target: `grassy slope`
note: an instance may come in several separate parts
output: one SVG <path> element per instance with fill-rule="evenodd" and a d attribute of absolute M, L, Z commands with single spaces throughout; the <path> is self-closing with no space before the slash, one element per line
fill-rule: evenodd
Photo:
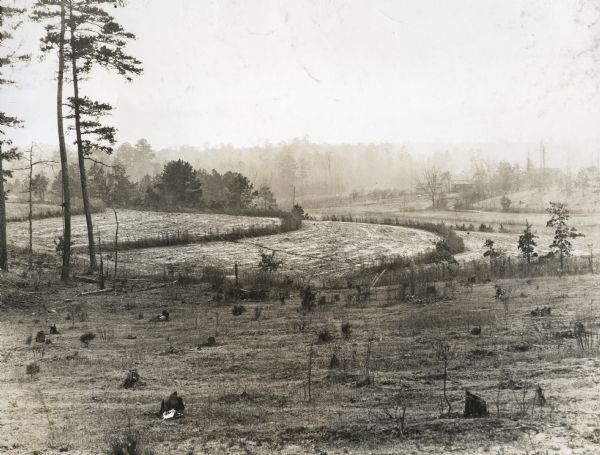
<path fill-rule="evenodd" d="M 75 299 L 84 303 L 88 318 L 72 327 L 65 319 L 66 299 L 82 289 L 55 287 L 37 294 L 7 293 L 0 325 L 2 407 L 0 451 L 4 453 L 30 453 L 33 449 L 55 454 L 62 447 L 81 453 L 99 453 L 106 448 L 108 439 L 130 424 L 157 453 L 186 453 L 192 447 L 196 453 L 297 453 L 301 452 L 362 453 L 368 450 L 377 453 L 497 453 L 502 444 L 503 453 L 566 453 L 592 453 L 600 442 L 597 351 L 580 355 L 573 339 L 555 340 L 553 333 L 569 327 L 579 315 L 599 316 L 589 302 L 600 297 L 596 276 L 500 283 L 513 292 L 507 320 L 502 304 L 494 300 L 492 283 L 475 287 L 472 295 L 458 291 L 454 299 L 424 306 L 381 299 L 364 305 L 346 303 L 346 299 L 319 308 L 301 332 L 297 296 L 282 306 L 275 301 L 247 304 L 248 312 L 234 318 L 228 306 L 216 306 L 203 288 L 172 288 L 118 296 L 100 296 Z M 432 352 L 432 341 L 441 337 L 450 343 L 453 355 L 449 367 L 449 396 L 455 412 L 460 412 L 465 387 L 487 399 L 493 416 L 486 419 L 441 418 L 441 365 Z M 519 416 L 518 402 L 524 390 L 498 390 L 498 384 L 509 379 L 528 387 L 528 399 L 537 383 L 546 391 L 547 406 Z M 29 334 L 44 328 L 45 312 L 31 302 L 37 299 L 48 306 L 49 323 L 56 323 L 61 334 L 54 337 L 42 358 L 23 342 Z M 176 389 L 187 403 L 186 418 L 173 422 L 162 422 L 151 413 L 158 410 L 161 399 Z M 327 326 L 334 335 L 333 342 L 314 345 L 313 404 L 307 404 L 303 393 L 309 344 L 317 339 L 316 332 Z M 397 396 L 407 408 L 408 439 L 400 438 L 388 413 L 396 413 Z M 124 390 L 119 386 L 129 368 L 136 367 L 147 385 L 140 390 Z M 364 374 L 368 337 L 373 337 L 370 366 L 375 378 L 375 385 L 357 387 Z M 84 349 L 77 338 L 87 330 L 98 332 L 101 327 L 109 329 L 109 340 L 97 339 Z M 33 382 L 24 374 L 25 365 L 36 359 L 42 371 Z M 528 310 L 543 305 L 553 306 L 551 317 L 531 318 Z M 168 307 L 173 321 L 152 325 L 146 321 Z M 342 339 L 339 328 L 342 321 L 350 321 L 353 328 L 351 339 Z M 330 372 L 328 365 L 334 352 L 347 367 Z M 196 345 L 216 333 L 218 346 L 197 349 Z M 482 337 L 470 336 L 469 331 L 473 325 L 482 325 Z M 523 342 L 529 349 L 523 353 L 510 349 Z M 263 308 L 260 320 L 253 319 L 255 306 Z M 496 399 L 499 395 L 500 413 L 497 417 Z M 66 359 L 77 351 L 75 361 Z"/>

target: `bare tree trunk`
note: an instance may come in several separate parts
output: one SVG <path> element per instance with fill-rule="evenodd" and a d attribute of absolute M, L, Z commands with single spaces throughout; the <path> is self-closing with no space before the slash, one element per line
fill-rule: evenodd
<path fill-rule="evenodd" d="M 313 351 L 313 345 L 311 342 L 310 346 L 308 363 L 307 382 L 307 393 L 308 403 L 312 402 L 312 392 L 311 388 L 312 376 Z"/>
<path fill-rule="evenodd" d="M 90 264 L 90 270 L 97 270 L 97 264 L 95 250 L 95 245 L 92 220 L 90 209 L 85 162 L 81 131 L 79 94 L 75 34 L 75 28 L 73 24 L 70 26 L 71 54 L 71 61 L 73 84 L 74 94 L 73 103 L 75 122 L 76 140 L 78 152 L 78 160 L 82 193 L 83 206 L 85 215 L 88 238 L 88 245 Z M 69 13 L 72 15 L 72 6 Z"/>
<path fill-rule="evenodd" d="M 4 176 L 3 163 L 4 159 L 2 153 L 2 143 L 0 140 L 0 269 L 7 272 L 8 268 L 7 239 L 6 228 L 6 213 L 5 198 L 6 198 L 4 186 Z"/>
<path fill-rule="evenodd" d="M 33 164 L 32 157 L 33 145 L 32 145 L 29 152 L 29 183 L 28 187 L 29 197 L 28 203 L 29 207 L 28 219 L 29 229 L 29 268 L 32 268 L 33 256 L 32 258 L 33 253 L 32 226 L 32 213 L 33 209 L 32 198 L 32 184 Z"/>
<path fill-rule="evenodd" d="M 114 267 L 113 284 L 113 288 L 115 291 L 115 295 L 116 293 L 116 282 L 118 266 L 118 235 L 119 225 L 117 213 L 113 206 L 113 210 L 115 218 L 116 226 L 115 231 L 115 235 L 114 258 Z"/>
<path fill-rule="evenodd" d="M 563 251 L 561 248 L 560 253 L 560 267 L 562 271 L 563 268 Z"/>
<path fill-rule="evenodd" d="M 98 272 L 99 276 L 99 289 L 101 290 L 105 289 L 104 270 L 102 253 L 102 249 L 101 236 L 99 229 L 98 231 L 98 247 L 100 259 L 100 264 Z"/>
<path fill-rule="evenodd" d="M 65 20 L 65 7 L 64 0 L 61 0 L 61 20 L 60 24 L 59 57 L 57 84 L 57 121 L 62 177 L 63 201 L 63 217 L 64 221 L 63 232 L 63 242 L 62 261 L 61 280 L 68 281 L 70 270 L 71 242 L 71 207 L 67 156 L 63 123 L 63 90 L 64 66 Z"/>

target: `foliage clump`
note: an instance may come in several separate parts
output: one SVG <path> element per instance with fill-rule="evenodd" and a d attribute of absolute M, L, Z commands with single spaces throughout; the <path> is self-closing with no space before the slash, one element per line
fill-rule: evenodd
<path fill-rule="evenodd" d="M 568 222 L 570 217 L 570 213 L 565 203 L 550 202 L 550 207 L 545 211 L 552 216 L 547 222 L 546 226 L 551 227 L 555 229 L 554 239 L 550 247 L 554 252 L 558 252 L 560 260 L 560 265 L 562 270 L 564 263 L 564 258 L 570 256 L 572 251 L 572 244 L 569 239 L 585 236 L 581 233 L 577 232 L 577 229 L 569 226 Z"/>
<path fill-rule="evenodd" d="M 312 289 L 310 285 L 308 285 L 300 290 L 301 304 L 302 308 L 307 311 L 312 311 L 316 305 L 316 292 Z"/>

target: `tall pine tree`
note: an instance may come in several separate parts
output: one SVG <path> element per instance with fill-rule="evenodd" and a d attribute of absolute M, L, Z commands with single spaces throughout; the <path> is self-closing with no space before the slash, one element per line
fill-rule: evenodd
<path fill-rule="evenodd" d="M 11 140 L 6 136 L 7 130 L 21 126 L 22 122 L 16 117 L 6 113 L 0 104 L 0 269 L 4 271 L 8 270 L 8 246 L 6 230 L 6 202 L 5 179 L 11 175 L 10 171 L 4 168 L 6 163 L 19 158 L 19 154 L 12 144 Z M 14 43 L 13 34 L 22 23 L 23 9 L 0 5 L 0 87 L 14 84 L 13 80 L 9 79 L 5 71 L 20 62 L 27 60 L 29 56 L 21 54 L 9 44 Z"/>
<path fill-rule="evenodd" d="M 37 0 L 33 8 L 32 19 L 37 22 L 45 23 L 45 33 L 41 39 L 41 50 L 46 54 L 56 51 L 58 57 L 56 102 L 57 114 L 57 126 L 61 167 L 62 198 L 63 216 L 63 234 L 57 246 L 62 258 L 61 280 L 68 281 L 70 270 L 71 244 L 71 197 L 69 181 L 69 170 L 64 132 L 63 99 L 64 74 L 66 65 L 65 58 L 66 36 L 66 8 L 68 0 Z"/>
<path fill-rule="evenodd" d="M 91 72 L 94 67 L 102 67 L 116 72 L 131 82 L 132 76 L 142 73 L 141 62 L 125 52 L 128 41 L 135 39 L 135 35 L 126 31 L 105 8 L 117 6 L 114 0 L 68 0 L 68 19 L 69 39 L 68 56 L 71 66 L 73 89 L 73 96 L 70 100 L 74 122 L 83 204 L 87 225 L 90 265 L 93 270 L 96 266 L 94 235 L 89 199 L 85 160 L 92 153 L 97 150 L 112 154 L 114 142 L 115 129 L 102 124 L 100 119 L 112 110 L 111 105 L 90 100 L 80 95 L 80 81 Z"/>

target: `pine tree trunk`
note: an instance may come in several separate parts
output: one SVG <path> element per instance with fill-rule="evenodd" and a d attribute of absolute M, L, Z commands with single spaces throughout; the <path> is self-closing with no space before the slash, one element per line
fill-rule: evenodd
<path fill-rule="evenodd" d="M 3 272 L 8 270 L 7 240 L 6 228 L 6 213 L 5 202 L 4 177 L 2 148 L 2 144 L 0 141 L 0 268 Z"/>
<path fill-rule="evenodd" d="M 71 60 L 74 96 L 74 109 L 76 138 L 78 153 L 78 160 L 82 193 L 83 205 L 85 215 L 88 238 L 88 245 L 90 264 L 90 268 L 92 271 L 97 269 L 97 264 L 96 260 L 94 234 L 90 208 L 84 154 L 81 131 L 81 116 L 79 99 L 78 76 L 75 36 L 75 28 L 71 24 Z M 72 7 L 70 12 L 72 15 Z"/>
<path fill-rule="evenodd" d="M 33 214 L 32 189 L 32 183 L 33 165 L 32 156 L 33 146 L 31 146 L 29 154 L 29 180 L 28 191 L 29 195 L 28 204 L 28 216 L 29 238 L 29 252 L 28 250 L 29 265 L 30 269 L 32 267 L 33 257 L 33 239 L 32 218 Z"/>
<path fill-rule="evenodd" d="M 61 20 L 60 24 L 59 57 L 57 84 L 57 121 L 62 177 L 63 201 L 63 217 L 64 221 L 63 232 L 63 242 L 62 261 L 61 280 L 67 281 L 69 277 L 70 271 L 71 242 L 71 207 L 67 155 L 64 133 L 63 120 L 63 90 L 64 68 L 65 20 L 65 7 L 64 0 L 61 0 Z"/>

